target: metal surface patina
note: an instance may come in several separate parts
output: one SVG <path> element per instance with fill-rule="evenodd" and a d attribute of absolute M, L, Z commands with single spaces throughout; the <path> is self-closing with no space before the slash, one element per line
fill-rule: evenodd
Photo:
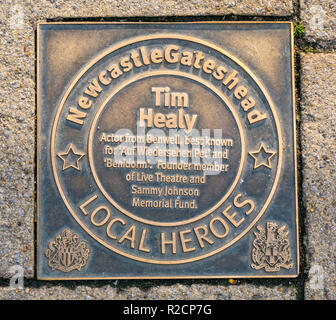
<path fill-rule="evenodd" d="M 38 255 L 37 274 L 39 279 L 167 278 L 292 277 L 298 276 L 298 229 L 293 64 L 293 32 L 291 23 L 249 23 L 43 23 L 38 26 L 38 56 L 37 60 L 38 88 L 38 139 L 37 148 L 38 182 L 37 251 Z"/>

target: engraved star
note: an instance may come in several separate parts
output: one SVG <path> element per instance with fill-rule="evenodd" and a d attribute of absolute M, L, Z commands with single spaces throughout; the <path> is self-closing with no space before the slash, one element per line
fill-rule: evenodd
<path fill-rule="evenodd" d="M 70 145 L 68 146 L 66 151 L 61 153 L 61 152 L 57 154 L 63 161 L 63 165 L 62 170 L 63 171 L 71 167 L 79 171 L 80 171 L 79 161 L 83 156 L 84 158 L 85 153 L 80 152 L 76 150 L 72 144 L 70 142 Z"/>
<path fill-rule="evenodd" d="M 271 158 L 277 153 L 275 152 L 270 150 L 266 150 L 266 149 L 263 143 L 261 142 L 258 150 L 256 151 L 249 152 L 249 155 L 254 158 L 254 168 L 252 169 L 255 169 L 261 166 L 263 166 L 267 167 L 271 169 Z"/>

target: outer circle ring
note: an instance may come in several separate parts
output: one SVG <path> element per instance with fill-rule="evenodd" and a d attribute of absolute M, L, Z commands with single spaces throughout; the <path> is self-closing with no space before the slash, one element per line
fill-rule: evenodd
<path fill-rule="evenodd" d="M 70 213 L 83 229 L 94 239 L 107 248 L 125 257 L 138 261 L 147 263 L 169 265 L 187 263 L 200 260 L 214 255 L 224 250 L 242 238 L 255 224 L 259 220 L 266 210 L 275 192 L 280 176 L 282 164 L 283 149 L 282 144 L 282 136 L 280 126 L 280 122 L 273 103 L 265 89 L 257 78 L 247 66 L 227 51 L 217 46 L 206 41 L 189 36 L 176 34 L 155 34 L 132 38 L 121 42 L 111 47 L 103 52 L 81 69 L 70 84 L 60 102 L 54 121 L 51 136 L 51 155 L 52 169 L 56 185 L 65 204 Z M 98 237 L 82 223 L 66 198 L 63 191 L 58 177 L 56 171 L 56 156 L 54 148 L 57 124 L 64 104 L 74 86 L 87 70 L 107 55 L 125 46 L 139 42 L 153 40 L 156 39 L 178 39 L 197 43 L 215 50 L 231 59 L 249 74 L 262 92 L 268 103 L 272 112 L 277 131 L 279 144 L 278 157 L 278 164 L 274 182 L 270 193 L 264 205 L 254 219 L 247 228 L 236 237 L 222 247 L 203 255 L 192 258 L 179 260 L 158 260 L 139 257 L 123 252 L 113 247 Z"/>

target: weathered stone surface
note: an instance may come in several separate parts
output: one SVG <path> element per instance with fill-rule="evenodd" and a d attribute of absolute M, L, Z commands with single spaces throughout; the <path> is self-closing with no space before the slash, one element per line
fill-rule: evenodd
<path fill-rule="evenodd" d="M 307 0 L 300 0 L 300 13 L 304 28 L 305 32 L 304 34 L 307 39 L 314 42 L 318 42 L 323 45 L 332 42 L 336 41 L 336 5 L 335 1 Z"/>
<path fill-rule="evenodd" d="M 34 195 L 33 162 L 33 147 L 34 143 L 33 134 L 33 128 L 29 122 L 25 120 L 25 116 L 9 116 L 1 114 L 0 119 L 0 144 L 2 151 L 0 154 L 1 171 L 0 202 L 0 209 L 1 213 L 0 220 L 0 274 L 4 277 L 8 277 L 10 267 L 17 265 L 24 267 L 27 277 L 33 276 L 33 255 L 34 249 L 33 226 L 33 199 Z"/>
<path fill-rule="evenodd" d="M 82 0 L 74 1 L 62 0 L 22 1 L 6 1 L 10 15 L 14 16 L 23 13 L 25 22 L 33 22 L 37 19 L 41 19 L 61 17 L 61 18 L 72 17 L 120 17 L 143 16 L 174 16 L 221 15 L 226 15 L 230 14 L 241 15 L 278 15 L 285 16 L 293 13 L 293 4 L 291 0 L 282 0 L 278 1 L 274 0 L 263 1 L 255 0 L 245 0 L 239 1 L 235 0 L 229 1 L 213 0 L 195 0 L 191 1 L 185 0 L 173 0 L 163 1 L 147 0 L 143 1 L 137 0 L 104 0 L 96 2 Z"/>
<path fill-rule="evenodd" d="M 306 224 L 306 235 L 307 259 L 309 275 L 309 279 L 306 284 L 305 293 L 307 299 L 336 299 L 336 268 L 335 264 L 336 252 L 336 188 L 335 184 L 336 164 L 336 94 L 334 89 L 336 85 L 336 53 L 328 54 L 301 54 L 302 122 L 301 127 L 302 131 L 303 191 L 304 201 L 307 209 Z"/>
<path fill-rule="evenodd" d="M 133 286 L 118 288 L 118 284 L 116 281 L 114 285 L 103 285 L 95 284 L 87 285 L 57 286 L 45 283 L 38 288 L 30 288 L 14 290 L 9 287 L 0 287 L 0 299 L 8 299 L 12 300 L 23 299 L 27 300 L 32 299 L 45 299 L 49 300 L 56 299 L 76 300 L 83 299 L 87 300 L 92 299 L 103 299 L 124 300 L 128 299 L 137 300 L 172 300 L 176 299 L 183 300 L 188 300 L 192 299 L 201 300 L 258 300 L 262 299 L 267 300 L 292 300 L 296 299 L 296 289 L 292 286 L 275 286 L 269 287 L 246 284 L 228 285 L 216 285 L 198 284 L 186 285 L 182 284 L 164 285 L 155 285 L 146 290 Z"/>
<path fill-rule="evenodd" d="M 5 277 L 9 276 L 9 268 L 14 265 L 24 266 L 27 277 L 33 276 L 34 235 L 33 230 L 34 196 L 34 117 L 35 112 L 34 87 L 34 67 L 33 30 L 25 30 L 21 32 L 7 29 L 2 26 L 0 33 L 1 42 L 0 47 L 0 88 L 1 92 L 0 101 L 1 106 L 0 117 L 0 146 L 1 150 L 0 157 L 0 244 L 0 276 Z"/>

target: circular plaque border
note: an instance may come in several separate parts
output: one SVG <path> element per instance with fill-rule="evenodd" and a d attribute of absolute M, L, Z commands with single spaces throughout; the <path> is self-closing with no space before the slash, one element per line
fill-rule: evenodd
<path fill-rule="evenodd" d="M 225 50 L 215 45 L 203 40 L 189 36 L 176 34 L 157 34 L 135 37 L 121 42 L 107 49 L 82 68 L 73 80 L 65 92 L 58 107 L 54 121 L 51 136 L 51 155 L 52 169 L 56 185 L 60 193 L 62 200 L 73 217 L 86 232 L 94 239 L 107 248 L 125 257 L 138 261 L 148 263 L 168 265 L 186 263 L 201 260 L 214 255 L 224 250 L 242 238 L 255 224 L 259 220 L 266 210 L 274 194 L 279 181 L 282 164 L 282 155 L 283 151 L 282 142 L 282 136 L 280 128 L 280 122 L 271 99 L 266 90 L 257 78 L 247 66 Z M 251 223 L 240 234 L 220 248 L 203 255 L 187 259 L 177 260 L 157 260 L 144 258 L 132 255 L 119 250 L 113 247 L 97 236 L 82 223 L 66 198 L 60 184 L 56 171 L 56 157 L 54 148 L 56 131 L 56 127 L 64 104 L 74 86 L 83 75 L 88 70 L 96 63 L 107 55 L 119 49 L 128 45 L 144 41 L 154 40 L 155 39 L 174 39 L 187 41 L 200 44 L 217 51 L 226 56 L 238 65 L 250 76 L 260 89 L 267 101 L 274 117 L 274 122 L 277 130 L 279 147 L 278 152 L 278 164 L 274 182 L 271 191 L 262 208 Z"/>

